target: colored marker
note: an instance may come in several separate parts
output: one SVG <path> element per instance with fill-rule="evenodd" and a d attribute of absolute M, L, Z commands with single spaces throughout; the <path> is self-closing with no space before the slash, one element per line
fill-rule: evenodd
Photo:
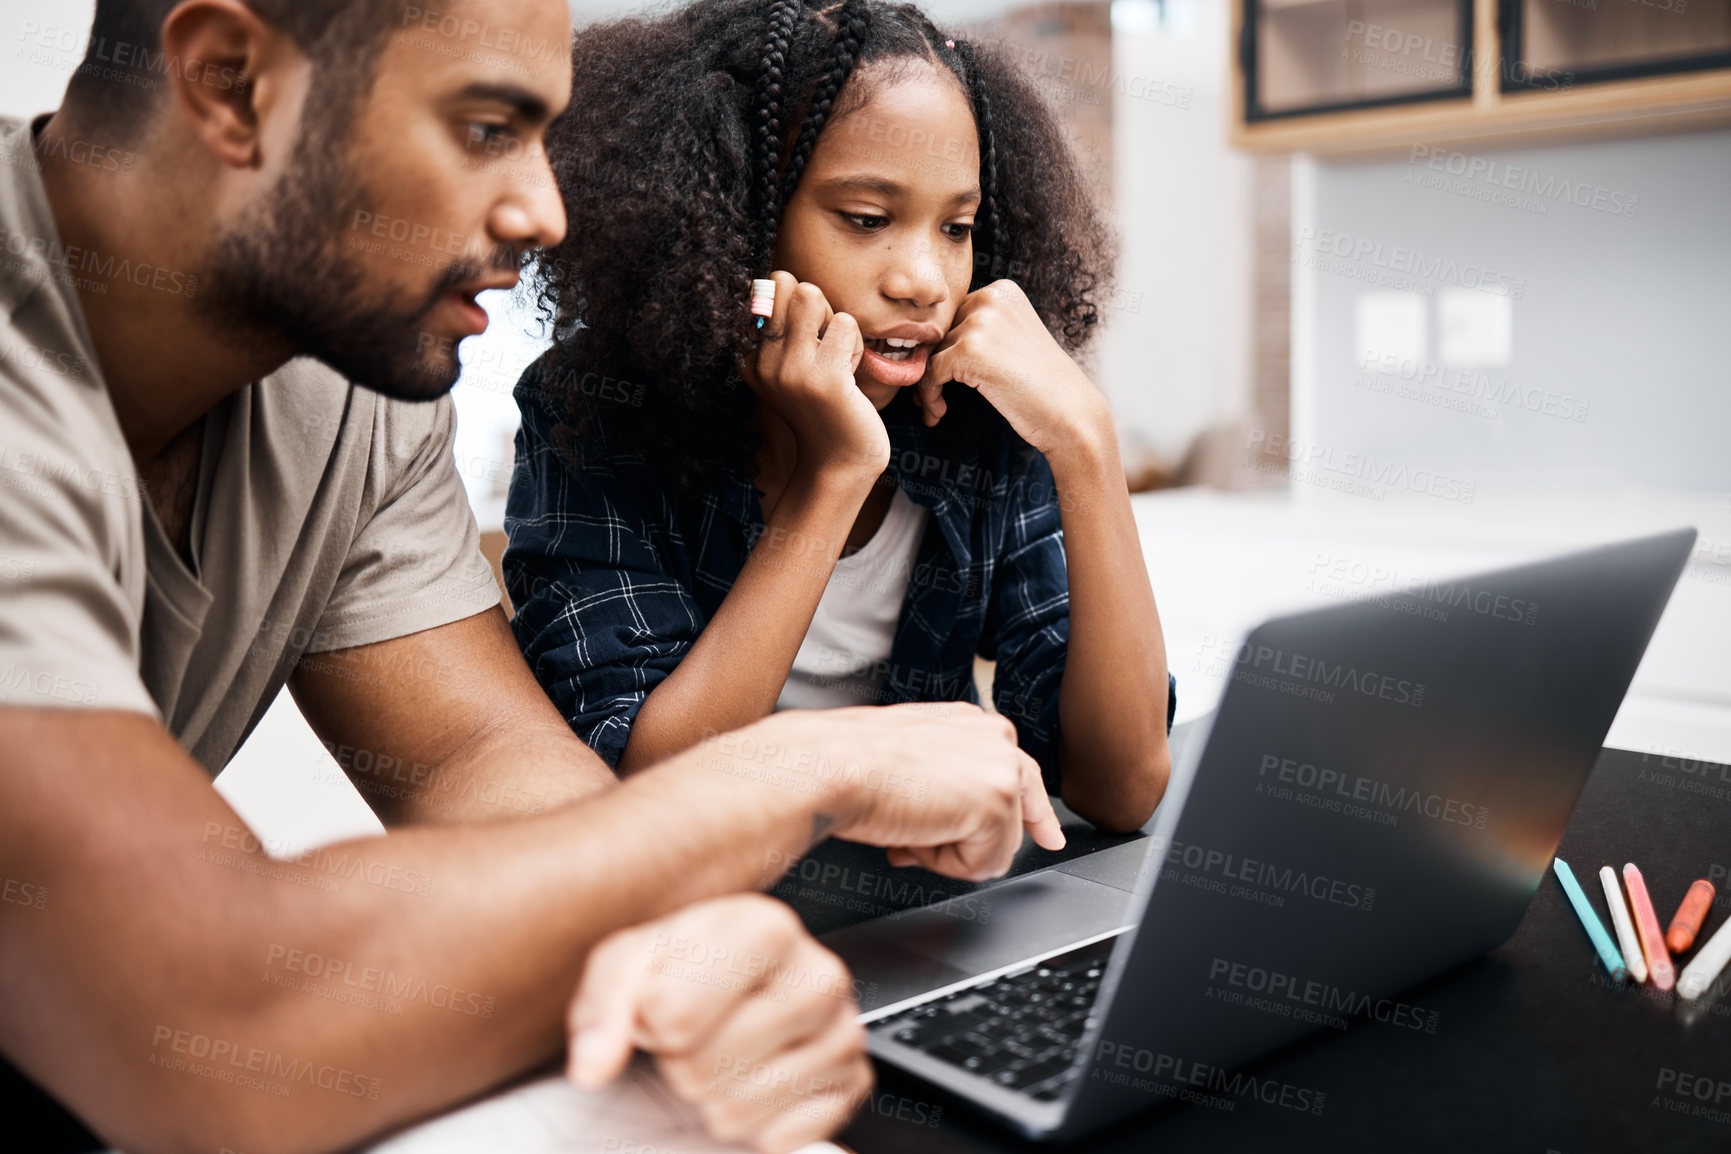
<path fill-rule="evenodd" d="M 1657 989 L 1664 991 L 1672 989 L 1675 981 L 1675 972 L 1642 874 L 1634 863 L 1625 863 L 1623 874 L 1641 943 L 1653 984 Z"/>
<path fill-rule="evenodd" d="M 765 319 L 773 315 L 774 304 L 777 290 L 774 279 L 754 279 L 751 283 L 749 311 L 756 317 L 756 327 L 762 329 Z"/>
<path fill-rule="evenodd" d="M 1715 980 L 1731 959 L 1731 921 L 1726 921 L 1707 941 L 1683 970 L 1678 982 L 1678 994 L 1685 1000 L 1693 1000 L 1701 995 Z"/>
<path fill-rule="evenodd" d="M 1701 928 L 1714 896 L 1712 883 L 1705 879 L 1697 879 L 1691 886 L 1674 915 L 1666 934 L 1666 943 L 1673 954 L 1680 954 L 1689 950 Z"/>
<path fill-rule="evenodd" d="M 1554 862 L 1554 871 L 1607 970 L 1616 981 L 1626 980 L 1628 973 L 1623 958 L 1578 884 L 1569 866 L 1559 857 Z"/>
<path fill-rule="evenodd" d="M 1622 954 L 1626 961 L 1630 977 L 1637 983 L 1644 983 L 1648 977 L 1647 968 L 1636 932 L 1622 894 L 1621 886 L 1614 868 L 1604 865 L 1599 873 Z"/>

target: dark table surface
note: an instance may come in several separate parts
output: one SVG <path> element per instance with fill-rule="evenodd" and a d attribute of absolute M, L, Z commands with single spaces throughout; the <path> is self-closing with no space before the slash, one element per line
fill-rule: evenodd
<path fill-rule="evenodd" d="M 861 1154 L 1040 1150 L 1133 1151 L 1417 1151 L 1646 1152 L 1731 1151 L 1731 981 L 1723 977 L 1694 1009 L 1648 987 L 1613 987 L 1555 879 L 1547 875 L 1514 937 L 1490 954 L 1411 990 L 1398 999 L 1434 1016 L 1435 1032 L 1367 1019 L 1312 1035 L 1248 1067 L 1249 1072 L 1323 1094 L 1321 1112 L 1301 1112 L 1241 1095 L 1223 1107 L 1162 1103 L 1069 1146 L 1028 1144 L 939 1089 L 880 1064 L 874 1096 L 839 1140 Z M 1596 869 L 1633 860 L 1640 865 L 1665 923 L 1693 879 L 1708 876 L 1719 889 L 1703 938 L 1731 915 L 1731 766 L 1606 749 L 1599 758 L 1559 850 L 1604 916 Z M 831 841 L 794 869 L 778 890 L 817 933 L 976 888 L 915 870 L 890 870 L 880 851 Z M 1059 855 L 1029 847 L 1017 860 L 1016 874 L 1122 842 L 1069 819 L 1070 846 Z"/>

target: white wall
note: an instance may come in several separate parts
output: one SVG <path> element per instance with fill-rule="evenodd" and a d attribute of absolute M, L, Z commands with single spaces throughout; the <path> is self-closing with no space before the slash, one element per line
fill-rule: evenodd
<path fill-rule="evenodd" d="M 1114 123 L 1116 221 L 1122 242 L 1119 285 L 1101 344 L 1098 380 L 1114 406 L 1122 430 L 1176 461 L 1196 434 L 1209 425 L 1249 411 L 1252 220 L 1251 162 L 1227 147 L 1228 57 L 1228 0 L 1166 0 L 1163 11 L 1149 0 L 1117 0 L 1113 7 Z"/>
<path fill-rule="evenodd" d="M 1731 133 L 1724 130 L 1532 148 L 1413 152 L 1374 162 L 1314 164 L 1295 184 L 1295 375 L 1300 382 L 1293 423 L 1308 452 L 1360 453 L 1443 473 L 1487 497 L 1540 490 L 1665 490 L 1725 494 L 1731 487 Z M 1379 353 L 1367 372 L 1363 353 Z"/>
<path fill-rule="evenodd" d="M 94 0 L 0 0 L 0 115 L 25 118 L 56 108 L 73 71 L 81 62 L 95 8 Z"/>
<path fill-rule="evenodd" d="M 1361 551 L 1384 546 L 1395 524 L 1465 546 L 1560 549 L 1687 525 L 1699 530 L 1697 545 L 1613 730 L 1612 742 L 1629 748 L 1718 759 L 1731 755 L 1731 342 L 1731 133 L 1723 130 L 1516 149 L 1416 150 L 1376 161 L 1303 163 L 1294 171 L 1293 330 L 1292 499 L 1301 513 L 1334 524 L 1374 527 Z"/>

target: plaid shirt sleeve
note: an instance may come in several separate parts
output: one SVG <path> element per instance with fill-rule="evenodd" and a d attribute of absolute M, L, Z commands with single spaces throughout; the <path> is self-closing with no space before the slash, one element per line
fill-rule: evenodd
<path fill-rule="evenodd" d="M 1013 471 L 1006 495 L 1006 524 L 1002 549 L 997 559 L 983 634 L 982 656 L 997 659 L 993 690 L 995 708 L 1015 725 L 1020 746 L 1040 763 L 1046 789 L 1055 796 L 1060 792 L 1060 774 L 1056 756 L 1059 733 L 1059 693 L 1066 663 L 1070 608 L 1060 507 L 1053 476 L 1044 456 L 1029 449 L 1023 467 Z M 1167 728 L 1170 732 L 1176 704 L 1176 683 L 1169 673 Z"/>
<path fill-rule="evenodd" d="M 534 674 L 574 731 L 612 766 L 616 766 L 644 700 L 678 665 L 700 634 L 705 618 L 688 588 L 669 572 L 665 552 L 636 498 L 613 467 L 601 464 L 572 467 L 553 446 L 553 420 L 534 398 L 534 384 L 527 376 L 517 392 L 524 419 L 518 438 L 506 522 L 509 544 L 502 563 L 514 609 L 513 629 Z"/>

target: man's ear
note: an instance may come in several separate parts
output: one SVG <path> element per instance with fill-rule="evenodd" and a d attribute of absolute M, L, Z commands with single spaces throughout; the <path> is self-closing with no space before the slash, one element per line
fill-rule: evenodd
<path fill-rule="evenodd" d="M 177 106 L 195 134 L 222 163 L 238 168 L 256 167 L 260 162 L 263 112 L 284 95 L 283 68 L 304 60 L 288 37 L 260 18 L 240 0 L 187 0 L 170 11 L 161 29 L 164 69 Z"/>

